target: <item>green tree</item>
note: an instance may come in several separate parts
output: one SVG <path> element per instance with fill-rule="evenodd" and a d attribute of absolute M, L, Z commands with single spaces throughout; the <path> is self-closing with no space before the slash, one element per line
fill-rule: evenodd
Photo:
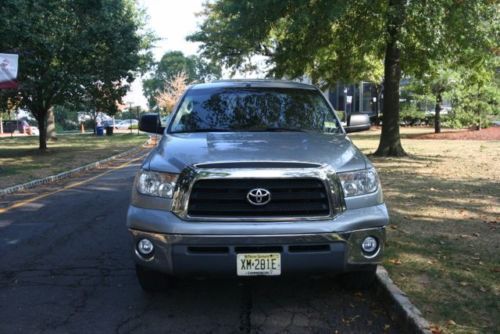
<path fill-rule="evenodd" d="M 399 88 L 402 72 L 419 77 L 428 70 L 431 61 L 446 59 L 451 55 L 461 53 L 469 55 L 469 60 L 475 58 L 476 53 L 491 49 L 496 42 L 491 33 L 498 25 L 497 5 L 492 0 L 428 0 L 424 1 L 410 0 L 359 0 L 343 1 L 321 0 L 272 0 L 264 1 L 221 0 L 205 4 L 204 19 L 199 31 L 188 38 L 193 41 L 201 42 L 202 55 L 232 68 L 244 69 L 255 55 L 267 55 L 272 76 L 297 78 L 305 74 L 312 78 L 313 82 L 320 85 L 332 83 L 339 80 L 350 81 L 367 78 L 377 65 L 383 62 L 384 80 L 383 128 L 379 146 L 375 154 L 383 156 L 399 156 L 405 154 L 400 142 L 399 125 Z"/>
<path fill-rule="evenodd" d="M 187 77 L 187 82 L 207 81 L 217 79 L 221 77 L 221 67 L 212 62 L 208 62 L 204 58 L 194 55 L 190 56 L 186 56 L 180 51 L 171 51 L 164 54 L 161 59 L 154 67 L 154 71 L 148 79 L 143 80 L 143 90 L 144 94 L 147 98 L 149 106 L 153 108 L 157 107 L 157 95 L 165 89 L 165 85 L 180 73 L 185 73 Z"/>
<path fill-rule="evenodd" d="M 461 75 L 458 68 L 448 63 L 436 63 L 438 64 L 433 64 L 421 79 L 413 79 L 410 87 L 415 94 L 422 96 L 426 96 L 432 98 L 434 101 L 434 123 L 435 133 L 441 133 L 441 115 L 443 99 L 445 93 L 451 93 L 458 84 L 461 79 Z"/>
<path fill-rule="evenodd" d="M 498 73 L 499 63 L 498 57 L 493 57 L 487 62 L 481 63 L 481 66 L 474 68 L 462 68 L 460 73 L 462 77 L 451 93 L 454 112 L 454 117 L 459 124 L 464 125 L 474 125 L 478 130 L 487 125 L 489 118 L 500 116 L 500 74 Z"/>
<path fill-rule="evenodd" d="M 47 150 L 46 122 L 49 109 L 56 105 L 62 105 L 71 101 L 82 101 L 87 96 L 92 96 L 95 100 L 110 106 L 126 92 L 125 87 L 133 81 L 136 73 L 146 67 L 150 54 L 146 52 L 152 41 L 151 35 L 144 31 L 144 16 L 132 0 L 45 0 L 3 0 L 0 13 L 0 50 L 15 52 L 20 55 L 19 63 L 18 90 L 11 93 L 19 98 L 20 106 L 30 111 L 36 119 L 40 130 L 39 147 L 41 151 Z"/>

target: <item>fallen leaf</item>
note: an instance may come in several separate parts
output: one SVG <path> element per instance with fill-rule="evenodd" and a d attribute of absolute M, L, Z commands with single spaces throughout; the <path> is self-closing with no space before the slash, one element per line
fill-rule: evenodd
<path fill-rule="evenodd" d="M 388 261 L 393 264 L 396 265 L 400 265 L 402 263 L 400 259 L 389 259 Z"/>
<path fill-rule="evenodd" d="M 456 321 L 455 323 L 454 321 L 450 319 L 450 320 L 447 321 L 447 326 L 455 326 L 456 325 Z"/>
<path fill-rule="evenodd" d="M 431 325 L 430 328 L 432 334 L 442 334 L 443 332 L 441 328 L 437 325 Z"/>

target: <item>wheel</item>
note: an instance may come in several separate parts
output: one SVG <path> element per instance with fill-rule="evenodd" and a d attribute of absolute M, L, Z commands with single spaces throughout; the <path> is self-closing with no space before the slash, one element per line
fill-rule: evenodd
<path fill-rule="evenodd" d="M 340 280 L 342 285 L 346 288 L 350 290 L 366 290 L 370 288 L 374 283 L 376 279 L 376 270 L 377 266 L 375 265 L 365 270 L 359 271 L 354 271 L 342 274 L 341 273 Z"/>
<path fill-rule="evenodd" d="M 140 285 L 144 291 L 150 292 L 154 292 L 165 291 L 169 287 L 171 279 L 166 275 L 160 272 L 148 269 L 140 265 L 136 265 L 135 270 L 136 268 L 136 275 Z"/>

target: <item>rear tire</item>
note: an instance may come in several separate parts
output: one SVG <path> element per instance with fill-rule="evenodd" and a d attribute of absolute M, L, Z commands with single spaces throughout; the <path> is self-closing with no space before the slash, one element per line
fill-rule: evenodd
<path fill-rule="evenodd" d="M 373 286 L 376 279 L 376 270 L 377 266 L 375 265 L 370 268 L 366 270 L 360 271 L 355 271 L 342 274 L 340 277 L 341 284 L 346 288 L 350 290 L 366 290 Z"/>
<path fill-rule="evenodd" d="M 136 268 L 136 275 L 140 285 L 143 290 L 147 292 L 156 292 L 165 291 L 171 284 L 171 279 L 167 275 L 157 271 L 151 270 L 140 265 L 136 265 L 135 270 Z"/>

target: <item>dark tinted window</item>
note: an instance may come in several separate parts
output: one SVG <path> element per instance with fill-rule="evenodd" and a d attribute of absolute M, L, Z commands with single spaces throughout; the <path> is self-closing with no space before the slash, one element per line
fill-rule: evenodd
<path fill-rule="evenodd" d="M 170 129 L 171 132 L 224 131 L 268 131 L 307 130 L 327 132 L 339 132 L 339 126 L 333 112 L 318 91 L 298 89 L 276 88 L 225 88 L 223 89 L 194 89 L 189 91 L 181 103 L 175 116 Z"/>

